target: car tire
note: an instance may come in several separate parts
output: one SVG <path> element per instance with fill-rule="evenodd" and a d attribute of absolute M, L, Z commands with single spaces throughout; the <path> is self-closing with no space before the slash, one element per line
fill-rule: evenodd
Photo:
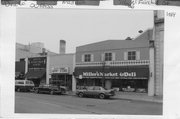
<path fill-rule="evenodd" d="M 102 99 L 106 98 L 105 97 L 105 95 L 103 94 L 99 94 L 99 98 Z"/>
<path fill-rule="evenodd" d="M 78 96 L 82 98 L 83 97 L 83 93 L 79 93 Z"/>
<path fill-rule="evenodd" d="M 53 95 L 54 93 L 54 91 L 50 91 L 50 94 Z"/>

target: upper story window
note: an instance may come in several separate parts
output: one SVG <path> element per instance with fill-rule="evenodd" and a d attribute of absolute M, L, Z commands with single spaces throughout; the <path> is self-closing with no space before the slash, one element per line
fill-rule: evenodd
<path fill-rule="evenodd" d="M 136 51 L 129 51 L 128 54 L 128 60 L 136 60 Z"/>
<path fill-rule="evenodd" d="M 105 53 L 105 61 L 112 61 L 112 53 Z"/>
<path fill-rule="evenodd" d="M 117 58 L 115 58 L 115 53 L 113 52 L 105 52 L 107 53 L 102 53 L 101 56 L 101 61 L 113 61 Z"/>
<path fill-rule="evenodd" d="M 84 62 L 91 62 L 91 54 L 85 54 L 84 57 Z"/>

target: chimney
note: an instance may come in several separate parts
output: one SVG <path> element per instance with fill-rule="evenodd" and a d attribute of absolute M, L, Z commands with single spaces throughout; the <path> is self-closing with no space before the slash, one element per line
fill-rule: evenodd
<path fill-rule="evenodd" d="M 132 38 L 130 37 L 128 37 L 124 40 L 132 40 Z"/>
<path fill-rule="evenodd" d="M 66 41 L 64 40 L 60 40 L 60 44 L 58 45 L 60 45 L 59 50 L 59 54 L 65 54 L 66 46 Z"/>

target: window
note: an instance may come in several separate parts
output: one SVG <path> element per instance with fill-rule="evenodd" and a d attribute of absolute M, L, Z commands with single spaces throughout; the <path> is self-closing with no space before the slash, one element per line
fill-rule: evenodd
<path fill-rule="evenodd" d="M 94 87 L 94 90 L 100 90 L 100 87 Z"/>
<path fill-rule="evenodd" d="M 112 61 L 112 53 L 105 53 L 105 61 Z"/>
<path fill-rule="evenodd" d="M 94 87 L 89 87 L 86 89 L 90 90 L 93 90 Z"/>
<path fill-rule="evenodd" d="M 20 82 L 17 83 L 19 84 L 24 84 L 24 81 L 20 81 Z"/>
<path fill-rule="evenodd" d="M 128 54 L 128 60 L 136 60 L 136 51 L 129 51 Z"/>
<path fill-rule="evenodd" d="M 91 54 L 85 54 L 84 57 L 84 62 L 90 62 L 91 60 Z"/>

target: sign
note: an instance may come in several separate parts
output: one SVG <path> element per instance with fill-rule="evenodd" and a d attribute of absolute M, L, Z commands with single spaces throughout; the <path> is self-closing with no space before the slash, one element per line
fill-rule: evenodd
<path fill-rule="evenodd" d="M 98 67 L 76 67 L 75 70 L 75 75 L 78 79 L 82 74 L 82 78 L 93 78 L 110 79 L 149 79 L 149 66 L 124 66 L 118 67 L 120 66 L 116 67 L 118 66 L 114 67 L 110 67 L 106 68 Z"/>
<path fill-rule="evenodd" d="M 100 77 L 98 76 L 104 77 L 102 76 L 109 77 L 136 77 L 136 72 L 124 72 L 116 73 L 108 72 L 110 73 L 96 72 L 83 72 L 83 75 L 81 76 L 85 76 L 86 78 L 86 76 L 91 77 L 91 76 Z"/>
<path fill-rule="evenodd" d="M 51 71 L 52 75 L 54 73 L 69 73 L 69 68 L 67 67 L 53 67 Z"/>
<path fill-rule="evenodd" d="M 32 58 L 28 58 L 28 68 L 46 68 L 46 64 L 47 60 L 46 57 L 34 57 Z"/>

